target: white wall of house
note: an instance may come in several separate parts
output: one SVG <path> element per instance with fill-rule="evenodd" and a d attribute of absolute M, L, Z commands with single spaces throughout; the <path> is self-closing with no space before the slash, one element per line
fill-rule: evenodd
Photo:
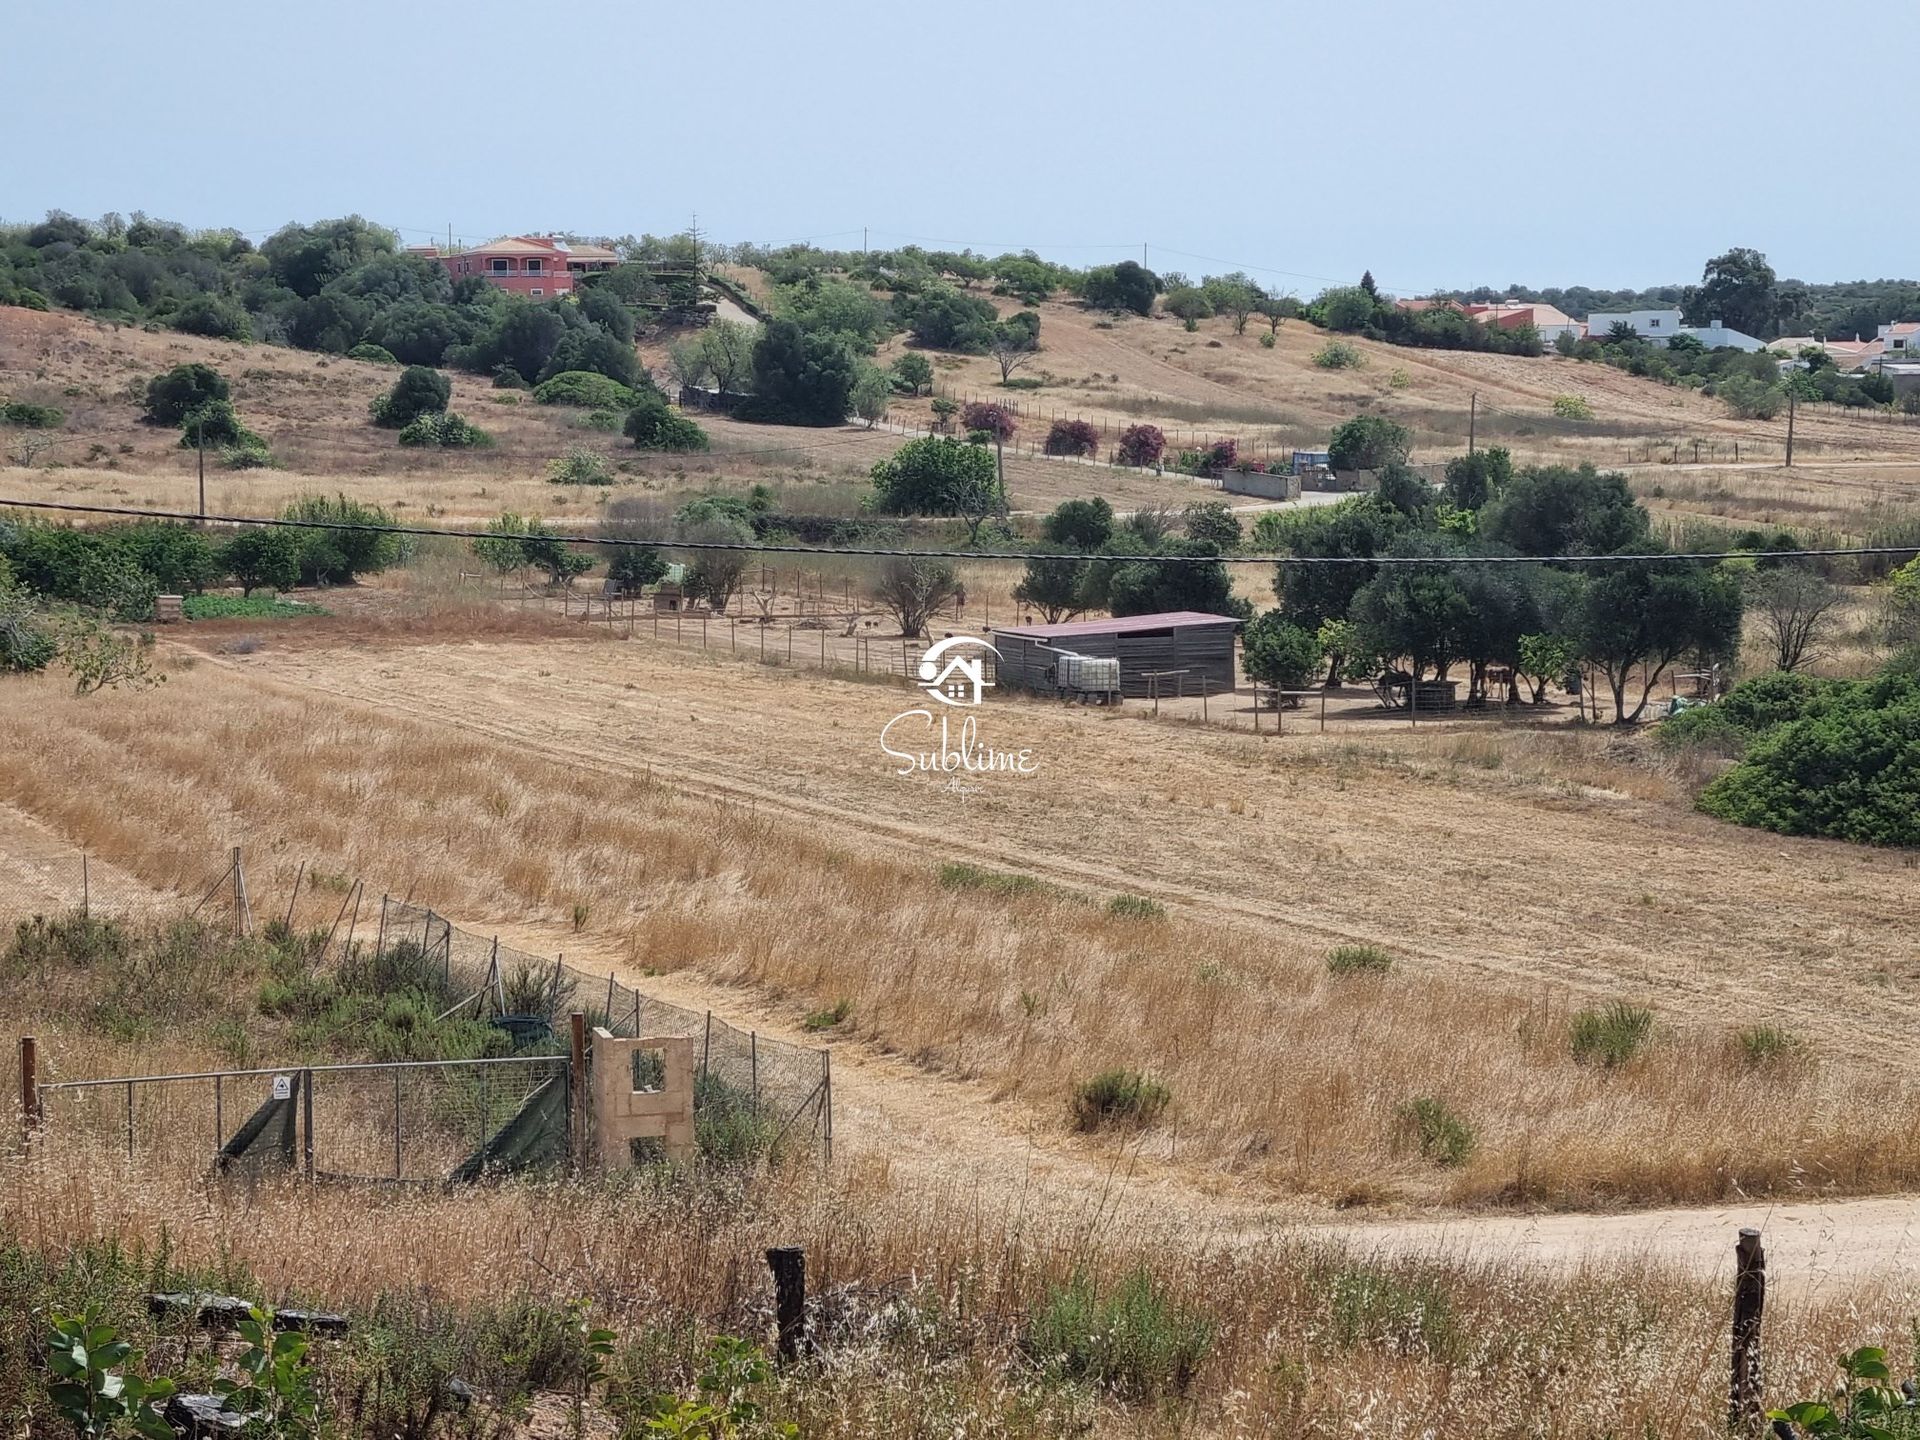
<path fill-rule="evenodd" d="M 1587 319 L 1588 335 L 1596 339 L 1604 339 L 1616 323 L 1625 321 L 1642 337 L 1653 340 L 1665 340 L 1682 329 L 1681 312 L 1677 309 L 1655 309 L 1624 312 L 1598 312 L 1590 314 Z"/>

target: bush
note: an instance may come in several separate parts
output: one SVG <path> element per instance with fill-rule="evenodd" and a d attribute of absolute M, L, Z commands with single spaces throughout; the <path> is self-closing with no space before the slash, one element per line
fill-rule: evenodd
<path fill-rule="evenodd" d="M 1000 493 L 995 457 L 986 449 L 947 437 L 932 436 L 906 442 L 894 454 L 872 467 L 875 507 L 890 514 L 964 515 Z"/>
<path fill-rule="evenodd" d="M 625 435 L 632 440 L 636 448 L 678 453 L 700 452 L 709 449 L 710 441 L 705 431 L 693 420 L 670 409 L 662 398 L 644 394 L 628 413 L 623 427 Z"/>
<path fill-rule="evenodd" d="M 450 381 L 436 370 L 425 366 L 408 366 L 386 395 L 376 398 L 369 407 L 373 423 L 383 428 L 402 429 L 420 417 L 446 411 L 451 395 Z"/>
<path fill-rule="evenodd" d="M 1317 676 L 1323 660 L 1323 651 L 1316 633 L 1291 621 L 1280 610 L 1269 610 L 1248 624 L 1244 634 L 1243 668 L 1250 679 L 1280 690 L 1299 690 L 1308 688 Z"/>
<path fill-rule="evenodd" d="M 583 446 L 574 446 L 563 456 L 550 461 L 547 468 L 548 483 L 575 485 L 610 486 L 616 483 L 616 476 L 606 457 Z"/>
<path fill-rule="evenodd" d="M 964 430 L 971 431 L 983 431 L 1003 442 L 1012 438 L 1019 427 L 1011 407 L 992 402 L 968 402 L 961 411 L 960 422 Z"/>
<path fill-rule="evenodd" d="M 1133 920 L 1162 920 L 1166 918 L 1166 911 L 1163 905 L 1149 898 L 1132 894 L 1121 894 L 1112 897 L 1106 907 L 1106 912 L 1110 917 Z"/>
<path fill-rule="evenodd" d="M 484 448 L 494 443 L 491 435 L 467 421 L 455 411 L 423 413 L 403 427 L 397 438 L 401 446 L 437 448 Z"/>
<path fill-rule="evenodd" d="M 1366 362 L 1365 356 L 1358 348 L 1346 341 L 1328 340 L 1313 356 L 1313 363 L 1320 368 L 1336 370 L 1362 368 Z"/>
<path fill-rule="evenodd" d="M 1336 947 L 1329 951 L 1326 958 L 1327 972 L 1336 977 L 1359 975 L 1384 975 L 1391 971 L 1394 963 L 1390 954 L 1379 947 L 1368 944 L 1349 944 Z"/>
<path fill-rule="evenodd" d="M 1551 403 L 1551 413 L 1557 418 L 1573 420 L 1590 420 L 1594 418 L 1591 406 L 1584 397 L 1571 394 L 1562 394 L 1554 396 Z"/>
<path fill-rule="evenodd" d="M 1449 1167 L 1463 1163 L 1476 1148 L 1477 1138 L 1469 1123 L 1450 1111 L 1439 1099 L 1422 1096 L 1407 1102 L 1397 1109 L 1396 1118 L 1415 1143 L 1422 1157 L 1438 1165 Z"/>
<path fill-rule="evenodd" d="M 638 396 L 635 390 L 602 374 L 586 371 L 568 371 L 557 374 L 535 386 L 532 393 L 536 401 L 542 404 L 572 406 L 587 409 L 617 411 L 629 409 L 637 403 Z"/>
<path fill-rule="evenodd" d="M 147 383 L 143 416 L 150 423 L 167 426 L 179 425 L 191 414 L 211 403 L 230 401 L 230 383 L 210 366 L 196 362 L 177 366 Z"/>
<path fill-rule="evenodd" d="M 222 463 L 227 469 L 244 470 L 273 467 L 274 461 L 270 450 L 264 441 L 256 436 L 250 436 L 240 443 L 223 447 L 221 453 Z"/>
<path fill-rule="evenodd" d="M 225 594 L 205 594 L 184 597 L 182 609 L 185 616 L 192 620 L 237 618 L 254 619 L 304 618 L 327 615 L 327 611 L 321 607 L 281 599 L 267 595 L 234 596 Z"/>
<path fill-rule="evenodd" d="M 250 321 L 246 311 L 236 303 L 223 297 L 203 293 L 191 296 L 174 311 L 171 320 L 172 328 L 178 331 L 210 337 L 246 341 L 251 339 Z"/>
<path fill-rule="evenodd" d="M 397 366 L 400 362 L 394 354 L 383 346 L 369 343 L 362 343 L 354 346 L 346 352 L 346 358 L 386 366 Z"/>
<path fill-rule="evenodd" d="M 852 1003 L 843 997 L 831 1006 L 808 1013 L 802 1021 L 803 1029 L 811 1033 L 816 1033 L 831 1029 L 843 1023 L 852 1013 Z"/>
<path fill-rule="evenodd" d="M 1720 380 L 1715 387 L 1715 392 L 1735 417 L 1745 419 L 1768 420 L 1775 418 L 1785 406 L 1785 395 L 1780 386 L 1744 375 L 1735 374 Z"/>
<path fill-rule="evenodd" d="M 1720 704 L 1687 709 L 1664 720 L 1657 727 L 1654 734 L 1656 746 L 1667 752 L 1691 751 L 1736 759 L 1744 752 L 1751 737 Z"/>
<path fill-rule="evenodd" d="M 621 415 L 613 410 L 592 410 L 581 422 L 585 428 L 604 433 L 617 433 L 621 430 L 623 422 Z"/>
<path fill-rule="evenodd" d="M 351 583 L 359 574 L 374 573 L 400 562 L 406 552 L 400 536 L 381 529 L 328 528 L 302 529 L 297 532 L 301 537 L 300 582 L 305 585 Z M 389 512 L 340 496 L 309 495 L 296 500 L 285 508 L 282 518 L 328 527 L 386 526 L 394 523 Z"/>
<path fill-rule="evenodd" d="M 1166 1087 L 1137 1071 L 1112 1068 L 1074 1086 L 1071 1097 L 1071 1110 L 1076 1128 L 1083 1132 L 1112 1128 L 1143 1128 L 1155 1122 L 1170 1103 L 1171 1093 Z"/>
<path fill-rule="evenodd" d="M 182 420 L 180 447 L 192 449 L 203 443 L 210 448 L 245 447 L 265 448 L 265 441 L 241 422 L 230 401 L 218 398 L 190 412 Z"/>
<path fill-rule="evenodd" d="M 1165 436 L 1158 426 L 1142 423 L 1130 426 L 1121 435 L 1118 448 L 1120 464 L 1144 468 L 1157 465 L 1167 445 Z"/>
<path fill-rule="evenodd" d="M 1573 1057 L 1583 1063 L 1597 1063 L 1607 1068 L 1615 1068 L 1631 1062 L 1650 1040 L 1654 1022 L 1653 1012 L 1649 1008 L 1615 1000 L 1604 1007 L 1584 1009 L 1573 1016 L 1570 1028 L 1570 1046 Z"/>
<path fill-rule="evenodd" d="M 20 402 L 12 402 L 0 406 L 0 423 L 23 428 L 44 429 L 57 428 L 65 422 L 65 413 L 56 407 Z"/>
<path fill-rule="evenodd" d="M 1770 1025 L 1759 1025 L 1741 1029 L 1733 1037 L 1733 1050 L 1740 1064 L 1750 1070 L 1788 1067 L 1802 1062 L 1806 1057 L 1806 1047 L 1800 1039 L 1785 1029 Z"/>
<path fill-rule="evenodd" d="M 1095 309 L 1117 312 L 1125 311 L 1144 317 L 1150 314 L 1160 287 L 1159 277 L 1136 262 L 1128 260 L 1112 266 L 1101 266 L 1087 272 L 1082 281 L 1081 292 L 1087 304 Z"/>
<path fill-rule="evenodd" d="M 1098 1386 L 1126 1399 L 1143 1400 L 1185 1392 L 1210 1349 L 1215 1335 L 1213 1323 L 1169 1297 L 1144 1268 L 1130 1274 L 1104 1296 L 1084 1273 L 1063 1285 L 1053 1285 L 1027 1327 L 1023 1346 L 1035 1362 L 1067 1379 Z"/>
<path fill-rule="evenodd" d="M 963 890 L 978 890 L 998 896 L 1009 897 L 1042 893 L 1048 888 L 1045 883 L 1031 876 L 990 870 L 964 862 L 952 862 L 941 865 L 937 876 L 939 884 L 948 889 Z"/>
<path fill-rule="evenodd" d="M 1373 470 L 1383 468 L 1393 462 L 1404 462 L 1410 454 L 1412 435 L 1408 428 L 1386 417 L 1366 415 L 1353 418 L 1335 429 L 1329 444 L 1330 466 L 1336 470 Z"/>
<path fill-rule="evenodd" d="M 1092 456 L 1098 453 L 1100 436 L 1098 428 L 1085 420 L 1062 420 L 1053 422 L 1045 442 L 1045 454 L 1059 456 Z"/>
<path fill-rule="evenodd" d="M 897 359 L 892 368 L 895 383 L 909 395 L 917 395 L 932 388 L 934 373 L 930 361 L 923 355 L 909 350 Z"/>

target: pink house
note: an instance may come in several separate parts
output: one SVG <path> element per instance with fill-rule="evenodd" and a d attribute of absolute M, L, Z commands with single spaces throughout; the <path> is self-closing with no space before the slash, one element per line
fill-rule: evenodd
<path fill-rule="evenodd" d="M 442 263 L 455 280 L 479 275 L 498 288 L 531 298 L 549 298 L 571 293 L 577 276 L 586 272 L 612 269 L 620 262 L 616 253 L 604 247 L 582 244 L 570 245 L 550 237 L 505 237 L 482 245 L 446 252 L 435 246 L 415 247 L 408 252 Z"/>

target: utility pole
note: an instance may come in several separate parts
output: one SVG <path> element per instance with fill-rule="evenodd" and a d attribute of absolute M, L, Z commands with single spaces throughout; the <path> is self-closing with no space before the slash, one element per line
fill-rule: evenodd
<path fill-rule="evenodd" d="M 1796 393 L 1790 382 L 1788 387 L 1789 407 L 1789 416 L 1786 439 L 1785 468 L 1792 468 L 1793 463 L 1796 399 Z"/>
<path fill-rule="evenodd" d="M 1475 450 L 1475 440 L 1477 425 L 1477 392 L 1473 392 L 1470 399 L 1469 454 L 1473 454 Z"/>
<path fill-rule="evenodd" d="M 995 430 L 996 460 L 998 482 L 1003 500 L 1005 495 L 1004 459 L 1003 450 L 1003 439 L 1000 428 L 997 424 Z"/>
<path fill-rule="evenodd" d="M 1143 241 L 1142 248 L 1142 268 L 1150 268 L 1148 264 L 1148 243 Z"/>
<path fill-rule="evenodd" d="M 200 520 L 202 525 L 206 523 L 207 511 L 205 487 L 204 454 L 204 414 L 196 416 L 196 444 L 198 475 L 199 509 Z"/>
<path fill-rule="evenodd" d="M 869 255 L 869 236 L 868 227 L 863 226 L 863 256 Z"/>

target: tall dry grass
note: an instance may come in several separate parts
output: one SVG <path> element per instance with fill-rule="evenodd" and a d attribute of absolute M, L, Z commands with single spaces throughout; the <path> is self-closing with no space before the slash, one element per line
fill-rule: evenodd
<path fill-rule="evenodd" d="M 1452 1256 L 1389 1260 L 1286 1232 L 1251 1241 L 1207 1235 L 1090 1197 L 1078 1214 L 1050 1215 L 965 1182 L 903 1187 L 870 1170 L 831 1178 L 791 1174 L 750 1181 L 529 1183 L 405 1195 L 278 1183 L 250 1189 L 212 1185 L 187 1166 L 131 1168 L 109 1149 L 68 1165 L 0 1158 L 0 1236 L 52 1257 L 99 1240 L 180 1269 L 249 1274 L 271 1301 L 310 1301 L 363 1314 L 385 1297 L 410 1296 L 453 1307 L 589 1299 L 597 1321 L 648 1353 L 657 1375 L 690 1372 L 704 1335 L 722 1332 L 769 1340 L 772 1296 L 760 1255 L 770 1244 L 804 1244 L 823 1355 L 781 1379 L 774 1406 L 814 1435 L 1189 1435 L 1255 1437 L 1418 1435 L 1694 1437 L 1718 1431 L 1725 1408 L 1727 1295 L 1704 1271 L 1619 1260 L 1558 1275 Z M 1210 1328 L 1211 1338 L 1184 1400 L 1135 1405 L 1048 1378 L 1047 1357 L 1026 1350 L 1032 1317 L 1076 1275 L 1105 1290 L 1143 1273 L 1163 1300 Z M 1862 1343 L 1887 1344 L 1905 1370 L 1916 1296 L 1908 1285 L 1877 1283 L 1775 1298 L 1767 1314 L 1765 1387 L 1769 1404 L 1823 1394 L 1836 1353 Z"/>
<path fill-rule="evenodd" d="M 1065 1132 L 1071 1087 L 1109 1067 L 1148 1071 L 1174 1092 L 1161 1125 L 1127 1142 L 1149 1158 L 1205 1168 L 1221 1180 L 1350 1200 L 1441 1199 L 1470 1204 L 1705 1201 L 1738 1194 L 1865 1193 L 1920 1184 L 1920 1096 L 1907 1078 L 1843 1061 L 1750 1069 L 1725 1030 L 1659 1019 L 1649 1053 L 1619 1070 L 1577 1063 L 1569 1048 L 1569 1001 L 1521 974 L 1503 989 L 1427 971 L 1339 980 L 1326 972 L 1323 941 L 1266 929 L 1111 914 L 1084 897 L 1043 889 L 1009 896 L 941 885 L 934 856 L 852 854 L 793 823 L 682 793 L 652 778 L 611 780 L 587 758 L 571 766 L 450 728 L 407 721 L 200 663 L 149 694 L 77 701 L 51 680 L 11 682 L 2 695 L 14 762 L 0 774 L 0 794 L 134 872 L 165 883 L 231 842 L 248 845 L 257 890 L 284 895 L 301 861 L 471 920 L 562 922 L 581 905 L 635 967 L 684 968 L 788 998 L 797 1010 L 848 999 L 852 1033 L 1023 1103 L 1046 1131 Z M 1445 1169 L 1423 1160 L 1405 1132 L 1404 1106 L 1432 1097 L 1470 1124 L 1478 1142 L 1464 1164 Z M 410 684 L 404 651 L 368 655 L 396 688 Z M 1855 1098 L 1871 1082 L 1874 1107 Z"/>

